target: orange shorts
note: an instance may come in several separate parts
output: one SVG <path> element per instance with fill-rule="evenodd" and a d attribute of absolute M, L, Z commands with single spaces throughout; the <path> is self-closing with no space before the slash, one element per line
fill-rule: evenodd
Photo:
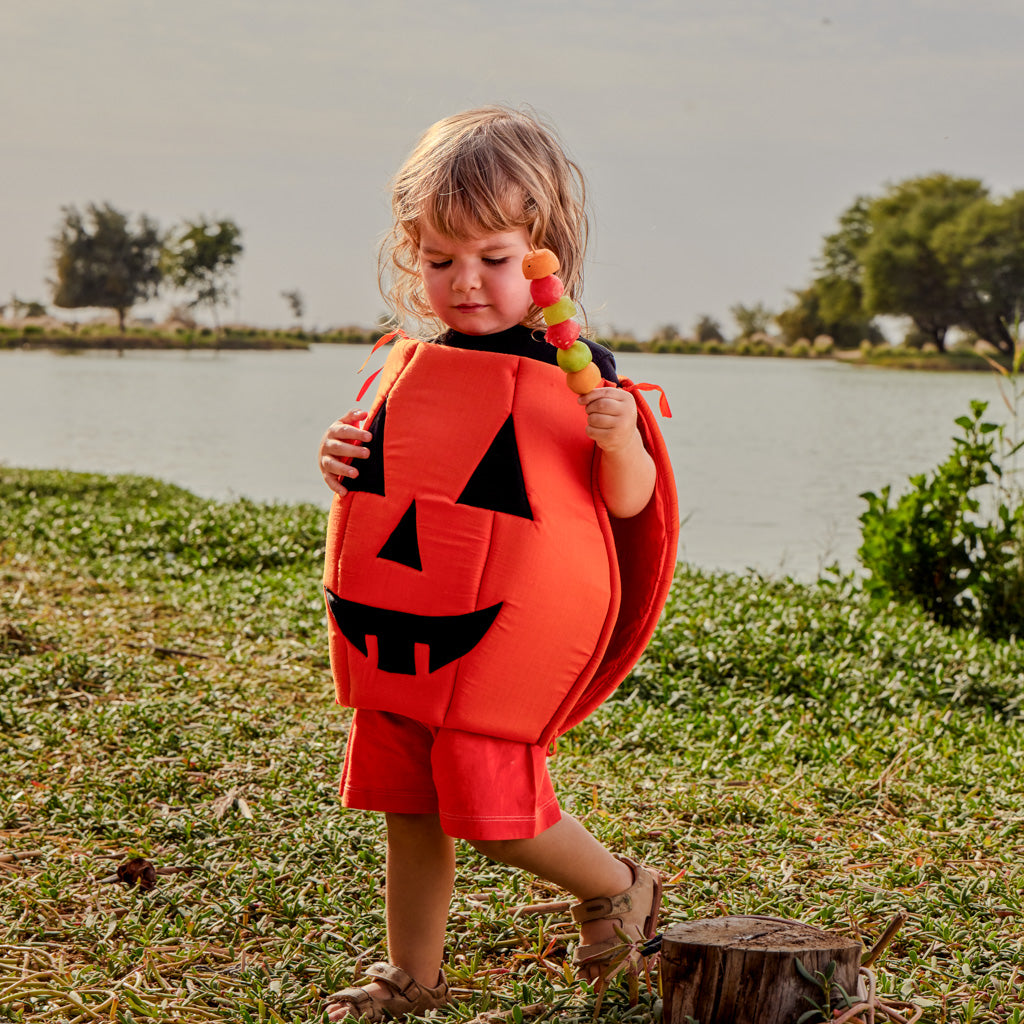
<path fill-rule="evenodd" d="M 452 837 L 470 840 L 530 839 L 557 822 L 562 816 L 547 771 L 547 752 L 544 747 L 444 728 L 429 727 L 410 718 L 386 712 L 356 709 L 352 720 L 341 783 L 342 804 L 347 807 L 403 814 L 438 814 L 444 831 Z"/>

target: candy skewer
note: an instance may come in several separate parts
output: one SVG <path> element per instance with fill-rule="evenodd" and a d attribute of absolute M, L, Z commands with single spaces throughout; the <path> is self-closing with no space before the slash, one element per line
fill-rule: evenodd
<path fill-rule="evenodd" d="M 541 310 L 546 326 L 545 339 L 558 349 L 556 357 L 559 366 L 566 374 L 568 387 L 578 394 L 586 394 L 601 384 L 601 374 L 587 345 L 579 340 L 580 326 L 573 318 L 578 310 L 569 296 L 565 295 L 562 282 L 556 275 L 560 266 L 557 256 L 548 248 L 529 251 L 523 258 L 523 274 L 530 282 L 531 297 Z"/>

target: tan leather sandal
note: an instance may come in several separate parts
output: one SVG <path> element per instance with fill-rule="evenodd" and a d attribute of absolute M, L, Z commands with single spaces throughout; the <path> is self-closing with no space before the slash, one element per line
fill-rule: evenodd
<path fill-rule="evenodd" d="M 325 1013 L 342 1006 L 351 1007 L 351 1012 L 340 1020 L 362 1021 L 371 1024 L 393 1019 L 399 1020 L 410 1014 L 418 1014 L 430 1009 L 442 1007 L 450 1001 L 450 990 L 442 971 L 437 987 L 431 988 L 418 984 L 406 971 L 385 962 L 379 962 L 371 965 L 365 972 L 369 980 L 380 982 L 391 992 L 385 996 L 375 995 L 360 987 L 347 988 L 326 997 Z"/>
<path fill-rule="evenodd" d="M 630 888 L 612 897 L 596 897 L 573 905 L 571 910 L 574 920 L 579 924 L 600 920 L 611 920 L 617 928 L 617 934 L 591 944 L 578 946 L 573 961 L 579 977 L 592 981 L 606 979 L 630 964 L 637 964 L 644 955 L 641 951 L 644 942 L 653 938 L 656 932 L 662 894 L 662 879 L 659 872 L 646 869 L 627 857 L 616 857 L 632 870 L 634 881 Z"/>

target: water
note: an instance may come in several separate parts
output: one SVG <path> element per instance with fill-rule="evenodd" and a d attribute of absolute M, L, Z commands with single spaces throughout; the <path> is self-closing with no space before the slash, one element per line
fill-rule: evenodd
<path fill-rule="evenodd" d="M 669 395 L 675 417 L 662 422 L 677 478 L 683 527 L 680 551 L 685 559 L 703 567 L 813 578 L 824 564 L 855 568 L 863 492 L 891 483 L 899 492 L 910 474 L 929 470 L 948 454 L 955 418 L 966 412 L 971 398 L 987 399 L 995 419 L 1006 415 L 993 375 L 982 373 L 928 373 L 863 369 L 827 361 L 622 354 L 618 358 L 621 372 L 635 380 L 661 383 Z M 0 352 L 0 463 L 15 466 L 141 473 L 171 481 L 207 497 L 330 503 L 316 465 L 316 447 L 327 424 L 353 405 L 361 379 L 355 372 L 369 350 L 358 346 L 314 346 L 310 352 L 139 352 L 60 355 L 48 352 Z"/>

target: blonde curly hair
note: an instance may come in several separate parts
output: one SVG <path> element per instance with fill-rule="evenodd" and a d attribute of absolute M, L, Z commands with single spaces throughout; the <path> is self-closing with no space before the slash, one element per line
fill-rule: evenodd
<path fill-rule="evenodd" d="M 577 301 L 582 289 L 584 255 L 589 230 L 585 183 L 579 167 L 566 156 L 554 130 L 542 122 L 533 112 L 500 106 L 488 106 L 462 112 L 433 124 L 424 134 L 394 178 L 392 194 L 393 227 L 381 244 L 378 260 L 379 285 L 398 326 L 412 319 L 434 331 L 445 329 L 426 300 L 419 272 L 420 226 L 426 224 L 443 236 L 459 240 L 526 227 L 533 247 L 552 249 L 560 261 L 559 275 L 567 294 Z M 532 305 L 524 324 L 533 327 L 543 324 L 539 309 Z"/>

